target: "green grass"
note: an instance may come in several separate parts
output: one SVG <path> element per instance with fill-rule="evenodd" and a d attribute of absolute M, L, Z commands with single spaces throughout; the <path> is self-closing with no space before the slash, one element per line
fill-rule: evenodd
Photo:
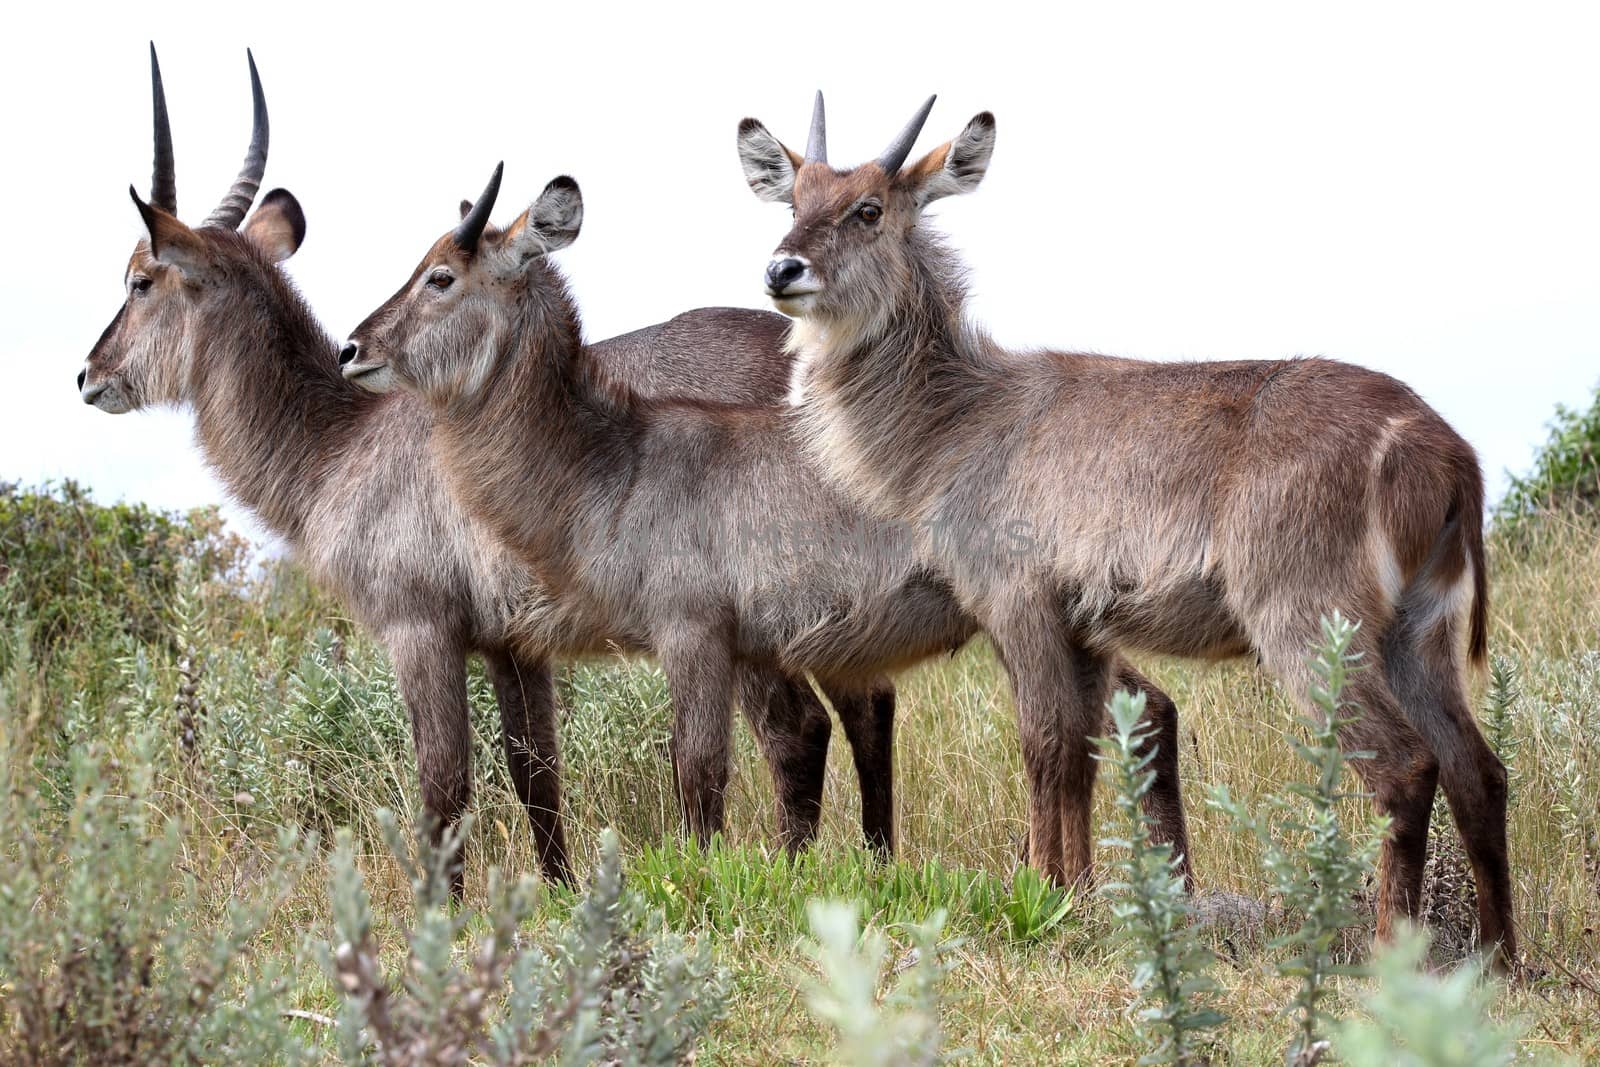
<path fill-rule="evenodd" d="M 961 934 L 1019 943 L 1037 942 L 1071 922 L 1077 902 L 1074 893 L 1051 886 L 1029 868 L 1018 869 L 1009 878 L 982 870 L 954 868 L 929 859 L 919 864 L 878 862 L 862 850 L 825 844 L 795 856 L 765 847 L 716 844 L 705 850 L 692 843 L 674 839 L 646 848 L 629 870 L 633 888 L 658 907 L 671 923 L 726 936 L 755 935 L 767 940 L 786 940 L 806 930 L 806 901 L 818 897 L 855 901 L 871 926 L 891 927 L 921 924 L 940 911 L 948 915 L 947 929 Z"/>
<path fill-rule="evenodd" d="M 693 944 L 707 944 L 733 981 L 731 1011 L 714 1028 L 699 1063 L 827 1062 L 833 1036 L 807 1009 L 806 988 L 817 976 L 805 905 L 812 897 L 858 901 L 865 926 L 885 937 L 889 972 L 912 949 L 912 927 L 945 912 L 948 949 L 942 1020 L 948 1047 L 970 1049 L 970 1063 L 1131 1062 L 1138 1057 L 1127 954 L 1098 895 L 1063 896 L 1016 866 L 1025 831 L 1020 759 L 1008 693 L 993 655 L 982 643 L 902 677 L 896 760 L 901 857 L 895 865 L 875 865 L 860 848 L 856 783 L 840 730 L 830 756 L 821 836 L 811 851 L 791 858 L 775 846 L 770 781 L 743 727 L 736 743 L 725 839 L 709 850 L 682 842 L 664 745 L 670 717 L 661 673 L 646 664 L 594 663 L 562 672 L 569 831 L 576 856 L 592 857 L 607 826 L 619 833 L 629 885 Z M 269 915 L 250 955 L 283 969 L 282 1007 L 335 1016 L 340 998 L 303 943 L 331 937 L 327 849 L 334 827 L 347 826 L 375 915 L 374 935 L 387 963 L 396 963 L 414 910 L 408 879 L 384 846 L 377 810 L 416 810 L 417 792 L 406 721 L 383 654 L 294 579 L 276 571 L 242 595 L 234 584 L 194 577 L 185 639 L 115 640 L 102 634 L 30 661 L 15 638 L 0 645 L 0 720 L 29 754 L 25 769 L 43 805 L 30 837 L 49 849 L 66 820 L 67 753 L 95 740 L 114 760 L 133 761 L 139 728 L 161 737 L 143 804 L 182 821 L 177 867 L 196 889 L 185 920 L 202 932 L 222 930 L 230 899 L 256 895 L 279 861 L 279 826 L 315 831 L 323 843 Z M 1500 720 L 1515 742 L 1512 864 L 1527 976 L 1491 999 L 1495 1017 L 1522 1020 L 1521 1049 L 1595 1062 L 1600 1054 L 1600 702 L 1600 535 L 1591 521 L 1552 519 L 1492 546 L 1492 650 L 1515 668 L 1519 695 Z M 1220 785 L 1251 806 L 1305 773 L 1290 743 L 1296 714 L 1274 685 L 1243 664 L 1208 668 L 1157 660 L 1142 664 L 1180 705 L 1181 762 L 1202 904 L 1222 898 L 1221 919 L 1202 931 L 1219 956 L 1217 1005 L 1231 1020 L 1219 1033 L 1216 1063 L 1280 1064 L 1294 1025 L 1283 1013 L 1295 984 L 1275 974 L 1269 940 L 1282 929 L 1267 900 L 1259 843 L 1202 803 L 1204 788 Z M 474 677 L 475 817 L 467 848 L 468 905 L 484 907 L 489 866 L 517 873 L 536 869 L 526 821 L 500 766 L 497 716 L 482 677 Z M 179 750 L 174 705 L 183 643 L 198 654 L 199 743 L 193 759 Z M 1339 977 L 1325 1006 L 1335 1016 L 1358 1016 L 1371 983 Z M 534 925 L 570 914 L 573 895 L 552 890 L 535 906 Z M 304 1018 L 291 1026 L 331 1059 L 336 1034 Z M 9 632 L 26 622 L 25 598 L 7 597 L 0 616 Z M 1462 860 L 1448 831 L 1435 836 L 1445 874 Z M 1103 788 L 1096 808 L 1097 837 L 1112 828 L 1112 805 Z M 1471 931 L 1439 938 L 1436 965 Z M 1359 959 L 1369 933 L 1357 928 L 1345 949 Z M 15 857 L 19 837 L 5 833 L 0 857 Z M 14 979 L 0 974 L 0 1001 L 16 994 Z"/>

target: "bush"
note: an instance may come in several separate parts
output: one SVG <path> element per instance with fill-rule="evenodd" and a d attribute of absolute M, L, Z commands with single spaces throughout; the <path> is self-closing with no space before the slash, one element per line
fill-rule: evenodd
<path fill-rule="evenodd" d="M 1118 869 L 1119 880 L 1104 887 L 1119 927 L 1132 945 L 1136 961 L 1132 984 L 1146 1004 L 1136 1015 L 1142 1037 L 1150 1048 L 1139 1064 L 1169 1064 L 1180 1067 L 1207 1062 L 1199 1050 L 1202 1034 L 1223 1024 L 1225 1016 L 1206 1005 L 1220 988 L 1206 972 L 1215 957 L 1196 938 L 1184 878 L 1169 844 L 1152 844 L 1150 824 L 1141 804 L 1155 777 L 1149 766 L 1157 754 L 1154 745 L 1142 756 L 1138 753 L 1154 728 L 1141 721 L 1145 704 L 1144 694 L 1117 692 L 1110 705 L 1115 734 L 1096 740 L 1098 758 L 1111 769 L 1114 801 L 1127 837 L 1102 840 L 1102 844 L 1127 852 Z"/>
<path fill-rule="evenodd" d="M 0 848 L 0 1062 L 21 1067 L 79 1063 L 161 1067 L 173 1064 L 299 1062 L 309 1056 L 280 1022 L 274 1001 L 281 990 L 277 966 L 253 958 L 256 937 L 305 862 L 304 849 L 288 835 L 279 841 L 278 861 L 212 925 L 195 922 L 204 911 L 203 880 L 193 868 L 181 821 L 156 814 L 148 740 L 135 750 L 120 781 L 94 753 L 80 750 L 70 758 L 72 796 L 64 818 L 39 799 L 18 704 L 0 699 L 0 809 L 9 839 Z"/>
<path fill-rule="evenodd" d="M 460 841 L 460 830 L 448 833 L 438 849 L 419 841 L 414 855 L 401 838 L 392 815 L 380 818 L 392 852 L 410 874 L 416 903 L 416 923 L 402 932 L 406 959 L 395 976 L 385 972 L 375 936 L 370 902 L 355 864 L 350 835 L 342 832 L 335 856 L 332 885 L 336 938 L 325 962 L 346 997 L 339 1031 L 346 1062 L 402 1067 L 479 1062 L 515 1066 L 549 1059 L 566 1063 L 675 1064 L 687 1059 L 724 1006 L 727 984 L 704 946 L 692 951 L 624 888 L 617 835 L 606 832 L 592 883 L 567 920 L 546 930 L 549 950 L 532 943 L 518 930 L 535 912 L 539 890 L 528 876 L 508 885 L 491 870 L 490 907 L 482 917 L 467 911 L 453 914 L 448 901 L 449 861 Z M 476 926 L 489 927 L 469 950 L 458 956 L 455 941 Z"/>
<path fill-rule="evenodd" d="M 1335 1047 L 1343 1061 L 1353 1067 L 1507 1067 L 1517 1059 L 1518 1027 L 1494 1025 L 1488 1014 L 1496 995 L 1476 966 L 1465 966 L 1440 977 L 1421 970 L 1427 955 L 1427 938 L 1419 932 L 1409 932 L 1375 958 L 1376 987 L 1364 1002 L 1370 1018 L 1334 1023 Z"/>
<path fill-rule="evenodd" d="M 1600 668 L 1600 650 L 1590 650 L 1568 662 L 1550 660 L 1537 664 L 1530 674 L 1540 690 L 1560 695 L 1528 701 L 1527 717 L 1537 722 L 1549 739 L 1552 755 L 1547 769 L 1552 785 L 1546 824 L 1559 831 L 1563 850 L 1567 856 L 1580 857 L 1590 885 L 1600 892 Z"/>
<path fill-rule="evenodd" d="M 658 840 L 676 835 L 682 825 L 676 795 L 669 775 L 662 773 L 670 764 L 671 703 L 664 673 L 654 664 L 636 660 L 609 659 L 601 662 L 579 663 L 559 675 L 559 701 L 564 711 L 560 733 L 566 803 L 575 818 L 614 829 L 631 843 Z"/>
<path fill-rule="evenodd" d="M 321 629 L 287 675 L 282 700 L 266 704 L 275 723 L 272 731 L 283 752 L 284 791 L 292 800 L 292 817 L 312 828 L 331 832 L 337 826 L 365 828 L 368 812 L 375 807 L 404 805 L 416 790 L 409 719 L 387 656 L 363 642 L 348 645 L 331 630 Z M 262 719 L 261 713 L 244 708 L 244 717 Z"/>
<path fill-rule="evenodd" d="M 1252 814 L 1220 787 L 1212 792 L 1211 803 L 1228 815 L 1236 828 L 1252 834 L 1262 845 L 1262 863 L 1272 891 L 1282 900 L 1286 914 L 1299 916 L 1298 927 L 1274 940 L 1270 947 L 1292 953 L 1275 967 L 1279 974 L 1295 979 L 1298 984 L 1288 1012 L 1295 1017 L 1296 1034 L 1288 1049 L 1288 1063 L 1317 1063 L 1330 1017 L 1324 1007 L 1333 976 L 1362 972 L 1339 963 L 1335 955 L 1347 928 L 1358 921 L 1355 898 L 1374 866 L 1387 821 L 1375 816 L 1353 836 L 1341 818 L 1340 803 L 1348 797 L 1342 783 L 1349 759 L 1364 755 L 1340 750 L 1338 731 L 1360 712 L 1341 699 L 1341 692 L 1350 674 L 1360 668 L 1359 655 L 1348 652 L 1358 626 L 1336 615 L 1322 621 L 1323 637 L 1311 664 L 1317 679 L 1310 694 L 1320 716 L 1301 720 L 1310 742 L 1294 740 L 1295 753 L 1312 768 L 1313 782 L 1289 784 L 1286 794 L 1268 798 L 1265 815 Z"/>
<path fill-rule="evenodd" d="M 927 923 L 909 927 L 914 945 L 909 960 L 893 987 L 880 1001 L 877 992 L 885 964 L 886 943 L 882 935 L 859 935 L 859 913 L 855 905 L 813 899 L 807 906 L 814 941 L 807 947 L 824 975 L 821 982 L 813 983 L 806 1000 L 812 1013 L 834 1031 L 836 1038 L 831 1061 L 853 1067 L 916 1067 L 947 1062 L 939 1020 L 939 988 L 945 969 L 938 940 L 944 918 L 940 912 Z"/>
<path fill-rule="evenodd" d="M 99 505 L 91 500 L 87 491 L 71 480 L 28 490 L 13 483 L 0 483 L 0 581 L 12 575 L 34 626 L 35 653 L 41 655 L 63 642 L 123 633 L 142 643 L 154 643 L 167 637 L 168 608 L 184 563 L 195 565 L 202 580 L 241 581 L 250 551 L 246 540 L 226 531 L 216 507 L 197 509 L 183 515 L 138 504 Z"/>
<path fill-rule="evenodd" d="M 1497 508 L 1497 518 L 1512 526 L 1534 516 L 1568 510 L 1592 514 L 1600 503 L 1600 388 L 1598 388 L 1587 410 L 1576 410 L 1558 404 L 1546 443 L 1537 454 L 1532 472 L 1525 477 L 1511 476 L 1511 487 Z"/>

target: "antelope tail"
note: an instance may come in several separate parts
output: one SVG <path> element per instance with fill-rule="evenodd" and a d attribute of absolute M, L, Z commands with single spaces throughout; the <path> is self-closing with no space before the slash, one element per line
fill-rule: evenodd
<path fill-rule="evenodd" d="M 1481 472 L 1474 457 L 1458 475 L 1457 501 L 1463 520 L 1464 547 L 1473 570 L 1473 599 L 1470 613 L 1469 658 L 1474 667 L 1482 668 L 1487 660 L 1488 581 L 1485 552 L 1483 510 L 1484 504 L 1484 485 Z"/>

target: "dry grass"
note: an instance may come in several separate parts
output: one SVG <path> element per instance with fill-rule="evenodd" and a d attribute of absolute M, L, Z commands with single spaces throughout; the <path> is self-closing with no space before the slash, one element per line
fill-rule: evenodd
<path fill-rule="evenodd" d="M 1593 525 L 1552 522 L 1529 541 L 1493 544 L 1493 648 L 1521 669 L 1511 834 L 1516 899 L 1528 972 L 1499 999 L 1498 1011 L 1531 1019 L 1526 1047 L 1600 1061 L 1600 691 L 1600 540 Z M 992 653 L 981 644 L 902 678 L 896 767 L 903 863 L 1010 874 L 1024 836 L 1022 779 L 1008 694 Z M 1013 943 L 990 915 L 952 915 L 955 968 L 947 983 L 946 1029 L 980 1063 L 1131 1062 L 1137 1055 L 1126 1013 L 1130 998 L 1121 949 L 1110 941 L 1104 905 L 1081 900 L 1070 922 L 1027 944 Z M 320 788 L 294 795 L 294 753 L 269 746 L 277 800 L 242 799 L 203 767 L 197 781 L 175 760 L 156 802 L 186 821 L 185 864 L 210 890 L 196 924 L 216 923 L 228 900 L 271 869 L 270 823 L 288 814 L 315 827 L 337 812 L 352 813 L 361 862 L 379 919 L 405 920 L 411 893 L 384 852 L 371 813 L 379 807 L 412 808 L 416 789 L 407 745 L 368 741 L 320 761 Z M 695 859 L 646 851 L 678 832 L 678 818 L 665 758 L 666 694 L 658 673 L 644 665 L 581 667 L 563 680 L 570 831 L 578 855 L 592 855 L 602 828 L 617 828 L 629 863 L 661 872 Z M 1246 666 L 1206 668 L 1160 661 L 1142 664 L 1177 700 L 1182 718 L 1182 765 L 1198 878 L 1204 891 L 1260 901 L 1263 883 L 1254 843 L 1201 803 L 1205 786 L 1223 785 L 1246 802 L 1303 773 L 1284 738 L 1294 714 L 1275 686 Z M 735 982 L 734 1006 L 700 1059 L 702 1063 L 823 1062 L 825 1041 L 797 990 L 810 967 L 793 925 L 752 906 L 750 926 L 687 931 L 712 942 Z M 1271 976 L 1259 929 L 1217 926 L 1224 1026 L 1217 1063 L 1278 1063 L 1289 1036 L 1287 983 Z M 479 772 L 467 874 L 469 902 L 480 905 L 488 867 L 535 869 L 526 822 L 499 769 L 490 703 L 478 690 Z M 835 731 L 817 859 L 785 891 L 827 895 L 839 882 L 829 871 L 859 868 L 856 786 L 841 731 Z M 773 838 L 772 795 L 763 765 L 742 730 L 728 805 L 728 843 L 753 849 L 750 865 Z M 326 863 L 315 862 L 278 910 L 256 951 L 290 958 L 308 932 L 327 935 Z M 371 715 L 374 724 L 343 722 L 341 738 L 360 728 L 403 739 L 404 727 L 379 657 L 352 638 L 346 667 L 367 685 L 345 717 Z M 261 728 L 270 732 L 291 719 L 279 673 L 293 650 L 279 637 L 254 649 Z M 334 989 L 311 965 L 298 966 L 284 1006 L 325 1014 L 336 1001 Z M 239 684 L 214 664 L 201 693 L 213 715 Z M 152 689 L 166 708 L 177 685 L 170 665 L 154 664 Z M 252 626 L 231 620 L 214 624 L 249 634 Z M 558 893 L 543 906 L 553 913 L 568 905 Z M 671 878 L 642 880 L 660 895 Z M 1455 930 L 1441 944 L 1461 944 L 1468 932 Z M 891 927 L 888 935 L 903 950 L 905 934 Z"/>

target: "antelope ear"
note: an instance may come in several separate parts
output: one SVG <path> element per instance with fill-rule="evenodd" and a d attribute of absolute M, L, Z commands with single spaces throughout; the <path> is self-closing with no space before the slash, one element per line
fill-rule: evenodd
<path fill-rule="evenodd" d="M 257 246 L 274 262 L 283 262 L 297 251 L 305 237 L 306 225 L 304 214 L 295 197 L 286 190 L 279 188 L 267 193 L 243 228 L 244 236 Z"/>
<path fill-rule="evenodd" d="M 903 179 L 916 190 L 919 206 L 924 206 L 942 197 L 970 192 L 978 186 L 985 174 L 993 151 L 995 136 L 995 120 L 991 113 L 983 112 L 973 118 L 955 139 L 933 150 L 912 166 L 903 171 Z"/>
<path fill-rule="evenodd" d="M 174 267 L 187 274 L 194 274 L 204 269 L 209 262 L 203 239 L 171 214 L 142 200 L 130 184 L 129 192 L 144 222 L 151 255 L 157 261 Z"/>
<path fill-rule="evenodd" d="M 738 150 L 746 179 L 759 199 L 769 202 L 792 203 L 795 179 L 803 160 L 779 141 L 758 121 L 751 117 L 740 121 L 738 132 Z"/>
<path fill-rule="evenodd" d="M 518 265 L 529 259 L 569 246 L 578 237 L 583 217 L 583 202 L 578 184 L 570 177 L 563 175 L 552 180 L 536 200 L 505 232 L 503 246 Z"/>

